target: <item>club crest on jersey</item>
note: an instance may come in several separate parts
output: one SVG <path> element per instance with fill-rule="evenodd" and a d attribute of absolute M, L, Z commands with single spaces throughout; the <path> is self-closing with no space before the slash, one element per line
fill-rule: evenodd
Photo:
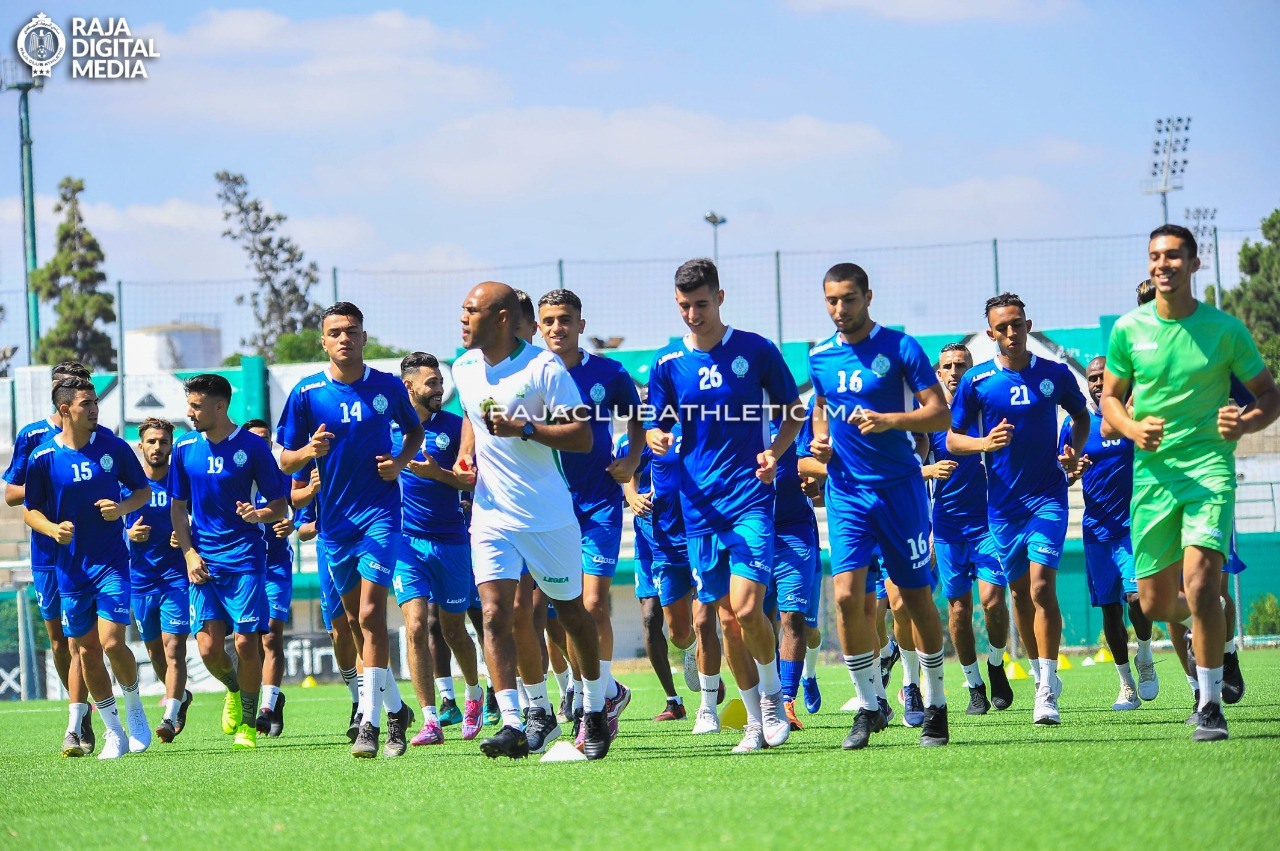
<path fill-rule="evenodd" d="M 737 356 L 731 364 L 731 368 L 735 375 L 740 378 L 744 377 L 749 368 L 748 361 L 742 356 Z"/>
<path fill-rule="evenodd" d="M 243 450 L 238 450 L 233 456 L 233 462 L 238 467 L 244 466 L 248 459 L 247 453 Z"/>
<path fill-rule="evenodd" d="M 445 433 L 439 433 L 435 438 L 435 446 L 440 450 L 446 450 L 450 445 L 451 441 L 449 435 Z"/>
<path fill-rule="evenodd" d="M 871 367 L 874 374 L 880 378 L 884 378 L 888 373 L 891 367 L 889 359 L 883 354 L 878 354 L 872 362 Z"/>
<path fill-rule="evenodd" d="M 599 404 L 604 401 L 607 392 L 601 383 L 596 383 L 591 387 L 589 395 L 594 403 Z"/>
<path fill-rule="evenodd" d="M 372 404 L 377 413 L 381 414 L 385 413 L 388 407 L 388 400 L 383 394 L 380 393 L 372 399 Z"/>
<path fill-rule="evenodd" d="M 104 472 L 109 472 L 113 469 L 114 463 L 112 455 L 103 455 L 100 460 L 100 466 Z"/>
<path fill-rule="evenodd" d="M 1052 381 L 1047 378 L 1040 383 L 1039 388 L 1042 396 L 1048 397 L 1053 393 L 1054 385 Z"/>

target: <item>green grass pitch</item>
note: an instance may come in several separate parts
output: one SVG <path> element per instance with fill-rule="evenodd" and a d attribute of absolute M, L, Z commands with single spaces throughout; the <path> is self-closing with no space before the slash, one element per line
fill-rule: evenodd
<path fill-rule="evenodd" d="M 1189 711 L 1190 691 L 1172 655 L 1157 656 L 1162 694 L 1134 713 L 1112 712 L 1117 682 L 1113 666 L 1075 667 L 1063 674 L 1062 727 L 1041 729 L 1031 724 L 1031 683 L 1015 681 L 1016 703 L 1010 710 L 972 719 L 962 714 L 968 698 L 958 664 L 947 663 L 952 744 L 927 751 L 898 719 L 863 752 L 839 750 L 852 716 L 837 710 L 853 693 L 844 669 L 826 666 L 820 674 L 825 704 L 783 748 L 745 756 L 730 755 L 737 733 L 691 738 L 691 721 L 658 725 L 647 720 L 663 705 L 660 690 L 648 669 L 624 676 L 636 693 L 610 755 L 600 764 L 488 761 L 451 726 L 444 746 L 412 749 L 399 760 L 358 761 L 350 757 L 344 734 L 349 702 L 343 687 L 290 688 L 285 737 L 261 740 L 254 752 L 232 752 L 218 725 L 219 696 L 196 696 L 186 731 L 173 743 L 111 763 L 58 756 L 66 712 L 60 703 L 8 704 L 0 708 L 0 847 L 456 847 L 667 848 L 733 844 L 742 847 L 851 848 L 871 841 L 895 848 L 1167 848 L 1223 844 L 1232 848 L 1276 848 L 1280 831 L 1275 802 L 1280 773 L 1280 650 L 1257 650 L 1241 654 L 1248 687 L 1243 702 L 1227 709 L 1231 741 L 1196 745 L 1183 722 Z M 156 722 L 161 714 L 149 697 L 147 710 Z"/>

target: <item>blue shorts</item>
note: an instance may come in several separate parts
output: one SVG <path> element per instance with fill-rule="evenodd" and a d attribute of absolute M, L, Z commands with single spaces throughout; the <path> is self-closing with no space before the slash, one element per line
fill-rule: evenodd
<path fill-rule="evenodd" d="M 811 610 L 816 618 L 815 602 L 817 597 L 821 566 L 816 527 L 806 524 L 798 524 L 785 527 L 776 531 L 774 542 L 774 569 L 765 603 L 766 610 L 782 612 L 802 612 L 808 616 Z"/>
<path fill-rule="evenodd" d="M 52 567 L 44 568 L 32 567 L 32 574 L 33 587 L 36 595 L 37 606 L 43 620 L 57 622 L 61 621 L 61 595 L 58 587 L 56 569 Z"/>
<path fill-rule="evenodd" d="M 1092 607 L 1123 603 L 1127 593 L 1137 593 L 1136 571 L 1130 536 L 1108 541 L 1084 541 L 1084 550 L 1087 578 Z"/>
<path fill-rule="evenodd" d="M 1004 587 L 1006 583 L 995 543 L 989 532 L 983 531 L 973 539 L 957 542 L 934 540 L 934 549 L 937 568 L 944 595 L 949 601 L 971 596 L 974 579 L 993 585 Z"/>
<path fill-rule="evenodd" d="M 99 619 L 127 625 L 131 622 L 129 577 L 126 570 L 103 570 L 93 581 L 92 585 L 77 593 L 61 593 L 61 622 L 64 635 L 69 638 L 80 638 L 96 628 Z"/>
<path fill-rule="evenodd" d="M 1068 518 L 1065 504 L 1054 502 L 1046 502 L 1030 517 L 1015 522 L 990 521 L 991 533 L 996 545 L 999 560 L 1003 567 L 1007 583 L 1012 584 L 1028 572 L 1031 561 L 1057 570 L 1066 535 Z"/>
<path fill-rule="evenodd" d="M 283 569 L 268 567 L 265 579 L 269 619 L 288 623 L 291 617 L 291 608 L 293 588 L 292 573 L 292 563 Z"/>
<path fill-rule="evenodd" d="M 1238 553 L 1236 543 L 1236 534 L 1234 528 L 1229 543 L 1228 551 L 1223 568 L 1223 572 L 1229 575 L 1237 575 L 1247 569 L 1247 565 L 1242 561 Z"/>
<path fill-rule="evenodd" d="M 620 505 L 605 503 L 590 514 L 578 518 L 582 536 L 582 561 L 584 574 L 602 577 L 613 577 L 616 572 L 622 537 L 622 513 Z"/>
<path fill-rule="evenodd" d="M 345 616 L 343 601 L 334 586 L 332 577 L 329 571 L 323 547 L 317 546 L 316 551 L 321 613 L 322 618 L 326 631 L 332 631 L 334 621 Z"/>
<path fill-rule="evenodd" d="M 728 596 L 731 576 L 739 576 L 768 587 L 772 574 L 774 531 L 773 518 L 767 510 L 750 511 L 739 518 L 732 530 L 686 536 L 693 581 L 696 587 L 698 600 L 706 605 Z"/>
<path fill-rule="evenodd" d="M 642 600 L 657 597 L 658 591 L 653 576 L 653 549 L 649 531 L 652 525 L 641 523 L 638 517 L 634 522 L 635 591 L 637 599 Z"/>
<path fill-rule="evenodd" d="M 335 587 L 340 595 L 345 595 L 355 587 L 361 578 L 383 587 L 391 588 L 401 535 L 401 528 L 398 519 L 379 522 L 365 532 L 363 537 L 349 542 L 332 542 L 320 537 L 316 546 L 325 548 L 325 555 Z"/>
<path fill-rule="evenodd" d="M 887 599 L 887 595 L 882 558 L 877 554 L 868 568 L 865 583 L 865 594 L 874 594 L 877 600 Z"/>
<path fill-rule="evenodd" d="M 149 593 L 131 596 L 132 609 L 141 639 L 146 643 L 161 637 L 161 633 L 186 636 L 190 634 L 190 605 L 189 582 L 184 579 L 154 589 Z"/>
<path fill-rule="evenodd" d="M 393 578 L 393 586 L 399 606 L 424 597 L 427 601 L 435 603 L 445 612 L 462 613 L 469 608 L 474 584 L 471 566 L 470 547 L 468 543 L 440 543 L 424 537 L 404 534 L 399 550 Z"/>
<path fill-rule="evenodd" d="M 261 573 L 238 573 L 212 576 L 204 584 L 190 584 L 190 606 L 191 626 L 194 631 L 200 631 L 206 622 L 215 620 L 223 622 L 232 632 L 239 634 L 261 633 L 269 630 L 268 607 L 265 576 Z"/>
<path fill-rule="evenodd" d="M 847 491 L 828 480 L 826 501 L 833 575 L 868 567 L 874 561 L 877 551 L 882 554 L 884 574 L 901 588 L 922 588 L 932 585 L 928 539 L 931 527 L 927 494 L 922 479 L 918 478 L 880 487 L 858 487 Z"/>

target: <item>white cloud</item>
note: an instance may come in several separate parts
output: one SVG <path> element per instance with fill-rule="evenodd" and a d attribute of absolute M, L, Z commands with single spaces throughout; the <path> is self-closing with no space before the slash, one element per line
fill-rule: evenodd
<path fill-rule="evenodd" d="M 603 111 L 594 109 L 538 107 L 494 111 L 451 122 L 388 158 L 451 195 L 466 199 L 508 197 L 536 190 L 554 193 L 589 190 L 612 191 L 623 185 L 661 186 L 690 175 L 715 175 L 745 171 L 778 170 L 823 159 L 873 157 L 889 152 L 893 146 L 879 130 L 867 124 L 831 122 L 802 114 L 779 120 L 728 120 L 709 113 L 660 106 Z"/>
<path fill-rule="evenodd" d="M 915 23 L 947 23 L 970 20 L 991 20 L 1009 22 L 1035 21 L 1054 18 L 1079 8 L 1078 0 L 788 0 L 788 5 L 795 10 L 806 12 L 858 11 L 884 18 Z"/>
<path fill-rule="evenodd" d="M 1014 168 L 1071 166 L 1100 161 L 1104 156 L 1104 152 L 1073 139 L 1054 136 L 1046 136 L 1024 142 L 1001 146 L 992 150 L 990 160 Z"/>

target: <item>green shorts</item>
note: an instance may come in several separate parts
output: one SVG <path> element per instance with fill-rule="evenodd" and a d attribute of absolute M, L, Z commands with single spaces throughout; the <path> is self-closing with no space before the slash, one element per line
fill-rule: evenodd
<path fill-rule="evenodd" d="M 1235 484 L 1231 479 L 1215 477 L 1205 482 L 1187 480 L 1171 484 L 1135 484 L 1131 506 L 1132 515 L 1131 532 L 1137 579 L 1149 577 L 1181 560 L 1187 547 L 1196 546 L 1216 550 L 1226 555 L 1234 524 Z"/>

